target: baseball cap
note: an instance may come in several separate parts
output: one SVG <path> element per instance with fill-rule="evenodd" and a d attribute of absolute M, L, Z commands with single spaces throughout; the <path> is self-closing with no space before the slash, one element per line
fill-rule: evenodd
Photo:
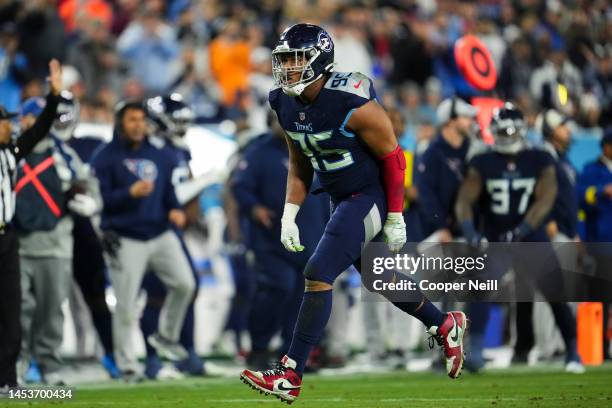
<path fill-rule="evenodd" d="M 537 130 L 544 136 L 548 136 L 549 132 L 561 126 L 570 122 L 570 118 L 564 115 L 558 111 L 553 109 L 549 109 L 537 116 L 535 125 Z"/>
<path fill-rule="evenodd" d="M 40 97 L 29 97 L 21 106 L 20 115 L 25 116 L 30 115 L 39 116 L 46 104 L 45 98 Z"/>
<path fill-rule="evenodd" d="M 7 120 L 17 116 L 19 115 L 16 113 L 8 112 L 5 107 L 4 107 L 0 105 L 0 120 Z"/>
<path fill-rule="evenodd" d="M 477 109 L 472 105 L 457 97 L 448 98 L 441 102 L 436 111 L 436 116 L 439 124 L 446 123 L 456 117 L 469 117 L 474 118 L 477 114 Z"/>

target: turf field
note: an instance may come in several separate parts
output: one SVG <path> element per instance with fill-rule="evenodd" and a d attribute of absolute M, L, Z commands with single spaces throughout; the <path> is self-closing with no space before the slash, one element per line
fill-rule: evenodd
<path fill-rule="evenodd" d="M 430 374 L 403 373 L 342 376 L 308 376 L 300 399 L 291 408 L 338 407 L 396 408 L 453 407 L 556 407 L 612 407 L 612 365 L 589 370 L 585 375 L 580 376 L 556 372 L 549 369 L 514 369 L 492 372 L 485 375 L 464 375 L 454 382 L 440 375 Z M 69 407 L 124 407 L 129 408 L 170 407 L 174 408 L 193 407 L 281 407 L 286 405 L 275 398 L 262 396 L 246 386 L 236 378 L 189 379 L 166 382 L 147 382 L 137 385 L 113 383 L 82 385 L 75 388 L 75 397 L 72 401 L 58 402 L 0 402 L 0 406 Z"/>

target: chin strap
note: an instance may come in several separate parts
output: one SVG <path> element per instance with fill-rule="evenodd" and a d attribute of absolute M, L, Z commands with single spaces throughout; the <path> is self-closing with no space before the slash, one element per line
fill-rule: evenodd
<path fill-rule="evenodd" d="M 283 86 L 282 88 L 284 93 L 288 95 L 289 96 L 296 97 L 301 95 L 301 94 L 305 89 L 307 87 L 319 79 L 323 76 L 323 72 L 316 77 L 310 81 L 304 82 L 298 84 L 287 86 Z"/>

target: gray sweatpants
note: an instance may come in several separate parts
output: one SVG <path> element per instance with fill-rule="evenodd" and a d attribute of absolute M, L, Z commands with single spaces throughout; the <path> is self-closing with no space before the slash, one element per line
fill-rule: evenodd
<path fill-rule="evenodd" d="M 137 313 L 137 298 L 145 272 L 149 270 L 153 271 L 165 285 L 168 291 L 164 304 L 160 312 L 158 331 L 160 335 L 172 341 L 178 341 L 186 312 L 195 290 L 195 283 L 189 262 L 175 233 L 169 230 L 157 237 L 146 241 L 135 240 L 124 237 L 120 238 L 120 246 L 116 258 L 109 260 L 110 279 L 116 296 L 116 307 L 113 316 L 113 339 L 116 361 L 119 369 L 139 371 L 139 367 L 135 353 L 132 347 L 131 330 L 139 317 Z"/>
<path fill-rule="evenodd" d="M 72 276 L 72 260 L 68 258 L 40 258 L 20 256 L 21 274 L 22 302 L 21 323 L 23 332 L 21 353 L 20 357 L 21 361 L 20 365 L 25 366 L 29 361 L 31 357 L 35 358 L 44 374 L 48 374 L 58 370 L 61 366 L 59 351 L 63 340 L 63 328 L 64 318 L 61 308 L 62 302 L 68 297 Z"/>

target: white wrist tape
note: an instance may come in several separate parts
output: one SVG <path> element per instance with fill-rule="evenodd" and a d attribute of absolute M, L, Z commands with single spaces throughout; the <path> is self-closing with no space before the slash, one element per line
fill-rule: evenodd
<path fill-rule="evenodd" d="M 389 212 L 387 215 L 387 219 L 391 221 L 398 221 L 402 220 L 403 222 L 403 214 L 400 212 Z"/>
<path fill-rule="evenodd" d="M 300 207 L 301 206 L 296 204 L 290 203 L 285 203 L 282 219 L 283 220 L 291 222 L 295 222 L 295 219 L 299 211 Z"/>

